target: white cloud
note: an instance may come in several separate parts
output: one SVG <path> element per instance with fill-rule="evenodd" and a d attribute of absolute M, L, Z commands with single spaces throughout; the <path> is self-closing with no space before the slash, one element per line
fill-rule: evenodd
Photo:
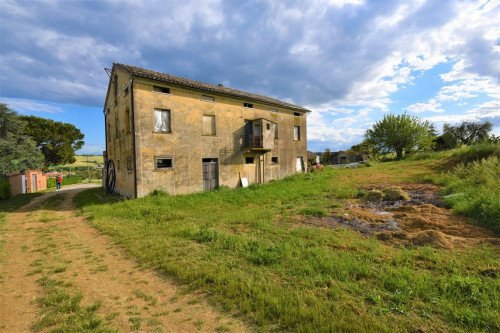
<path fill-rule="evenodd" d="M 7 98 L 2 98 L 1 102 L 8 105 L 9 107 L 18 112 L 25 113 L 35 112 L 56 113 L 61 113 L 66 112 L 62 108 L 43 103 L 33 102 L 28 100 L 24 100 Z"/>
<path fill-rule="evenodd" d="M 442 105 L 434 99 L 430 99 L 428 103 L 418 103 L 411 105 L 405 109 L 407 110 L 407 111 L 416 113 L 429 112 L 435 112 L 439 113 L 440 112 L 444 112 L 445 110 L 441 107 Z"/>

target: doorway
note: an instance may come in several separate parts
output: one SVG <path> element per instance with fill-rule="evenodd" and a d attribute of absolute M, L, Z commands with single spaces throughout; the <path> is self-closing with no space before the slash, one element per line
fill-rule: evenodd
<path fill-rule="evenodd" d="M 303 158 L 302 156 L 298 156 L 296 162 L 296 171 L 299 172 L 303 172 L 304 170 L 304 163 Z"/>
<path fill-rule="evenodd" d="M 204 190 L 213 190 L 219 185 L 218 178 L 218 158 L 203 158 L 202 160 L 203 180 L 203 184 Z"/>
<path fill-rule="evenodd" d="M 32 177 L 32 193 L 35 193 L 37 190 L 37 179 L 36 174 L 33 174 Z"/>

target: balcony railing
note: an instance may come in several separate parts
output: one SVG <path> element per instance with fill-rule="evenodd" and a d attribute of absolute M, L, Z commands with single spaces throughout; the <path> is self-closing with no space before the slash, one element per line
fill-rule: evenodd
<path fill-rule="evenodd" d="M 243 140 L 243 145 L 244 147 L 255 148 L 263 148 L 263 136 L 261 135 L 244 135 Z"/>

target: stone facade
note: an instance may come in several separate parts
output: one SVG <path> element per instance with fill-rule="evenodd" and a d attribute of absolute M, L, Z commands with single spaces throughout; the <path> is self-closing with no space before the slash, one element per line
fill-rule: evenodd
<path fill-rule="evenodd" d="M 218 185 L 225 185 L 233 188 L 241 185 L 241 178 L 246 178 L 251 182 L 263 183 L 305 170 L 307 156 L 306 109 L 286 103 L 263 102 L 258 95 L 249 94 L 249 98 L 242 98 L 231 93 L 230 89 L 211 86 L 209 92 L 202 86 L 186 84 L 174 84 L 165 79 L 156 80 L 149 77 L 139 76 L 125 65 L 114 64 L 104 109 L 106 128 L 106 156 L 115 163 L 116 182 L 115 191 L 127 197 L 142 197 L 157 189 L 173 194 L 182 194 L 206 190 Z M 169 128 L 158 130 L 158 114 L 168 118 Z"/>

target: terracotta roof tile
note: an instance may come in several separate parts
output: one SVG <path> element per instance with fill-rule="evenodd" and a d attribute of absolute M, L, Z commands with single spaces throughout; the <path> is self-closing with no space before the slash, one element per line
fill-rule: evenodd
<path fill-rule="evenodd" d="M 197 81 L 176 76 L 158 72 L 124 64 L 115 63 L 112 65 L 122 67 L 128 71 L 133 76 L 155 80 L 181 86 L 183 86 L 200 90 L 218 94 L 231 96 L 247 100 L 261 102 L 293 109 L 304 112 L 311 112 L 308 109 L 295 105 L 272 98 L 239 90 L 229 88 L 217 85 L 213 85 Z"/>

